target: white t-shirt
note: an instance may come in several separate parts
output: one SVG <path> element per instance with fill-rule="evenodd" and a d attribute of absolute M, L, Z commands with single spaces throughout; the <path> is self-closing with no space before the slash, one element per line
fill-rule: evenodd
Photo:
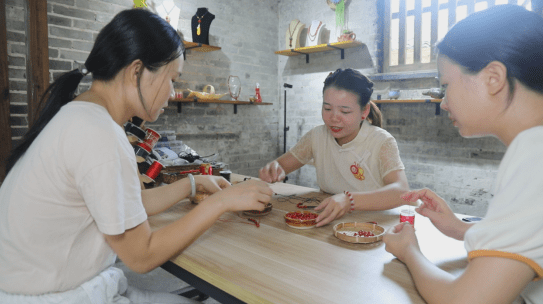
<path fill-rule="evenodd" d="M 318 126 L 306 133 L 296 145 L 288 151 L 303 164 L 311 163 L 316 167 L 317 183 L 322 191 L 333 194 L 341 193 L 345 191 L 355 192 L 376 190 L 384 186 L 383 178 L 392 171 L 405 169 L 399 155 L 399 151 L 394 137 L 383 129 L 372 125 L 366 121 L 364 121 L 358 135 L 350 142 L 340 146 L 325 125 Z"/>
<path fill-rule="evenodd" d="M 142 202 L 135 155 L 122 127 L 115 123 L 104 107 L 89 102 L 73 101 L 62 107 L 8 174 L 0 190 L 0 289 L 8 293 L 33 295 L 70 290 L 93 278 L 114 263 L 116 256 L 102 234 L 117 235 L 144 222 L 147 218 Z"/>
<path fill-rule="evenodd" d="M 484 219 L 467 230 L 464 237 L 469 259 L 487 256 L 510 258 L 526 263 L 536 272 L 536 279 L 528 285 L 521 295 L 527 303 L 543 303 L 543 271 L 543 142 L 543 127 L 539 126 L 524 131 L 517 135 L 508 148 L 500 165 L 494 191 L 494 196 L 490 202 L 488 210 Z"/>

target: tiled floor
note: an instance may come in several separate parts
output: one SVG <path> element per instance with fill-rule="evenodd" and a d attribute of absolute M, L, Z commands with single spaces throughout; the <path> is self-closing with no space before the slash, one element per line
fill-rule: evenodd
<path fill-rule="evenodd" d="M 115 266 L 123 270 L 128 280 L 129 285 L 142 289 L 170 292 L 178 290 L 186 287 L 189 285 L 182 281 L 161 268 L 158 268 L 146 274 L 139 274 L 133 272 L 120 261 L 115 264 Z M 209 298 L 201 303 L 207 304 L 220 304 L 219 302 L 211 298 Z"/>

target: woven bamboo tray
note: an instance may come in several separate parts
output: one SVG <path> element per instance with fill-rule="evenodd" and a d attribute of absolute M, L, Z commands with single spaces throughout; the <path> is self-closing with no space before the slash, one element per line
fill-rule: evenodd
<path fill-rule="evenodd" d="M 337 224 L 333 227 L 334 235 L 339 239 L 347 242 L 354 243 L 372 243 L 376 242 L 381 241 L 385 232 L 384 228 L 374 223 L 366 223 L 348 222 L 346 223 L 341 223 Z M 375 235 L 368 237 L 354 236 L 350 236 L 340 232 L 357 232 L 361 230 L 371 232 Z"/>
<path fill-rule="evenodd" d="M 294 212 L 290 212 L 285 214 L 284 216 L 286 224 L 290 227 L 298 229 L 308 229 L 312 228 L 316 226 L 316 218 L 312 219 L 304 220 L 293 218 L 290 217 L 290 214 L 293 213 L 313 214 L 317 215 L 316 213 L 309 211 L 296 211 Z"/>

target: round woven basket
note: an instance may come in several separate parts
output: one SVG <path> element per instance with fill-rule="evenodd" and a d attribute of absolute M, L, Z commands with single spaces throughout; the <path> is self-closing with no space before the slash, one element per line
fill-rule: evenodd
<path fill-rule="evenodd" d="M 341 240 L 352 243 L 371 243 L 381 241 L 385 232 L 384 228 L 374 223 L 365 223 L 349 222 L 347 223 L 342 223 L 336 224 L 333 228 L 334 236 Z M 371 232 L 375 235 L 368 237 L 354 236 L 350 236 L 341 232 L 357 232 L 361 230 Z"/>

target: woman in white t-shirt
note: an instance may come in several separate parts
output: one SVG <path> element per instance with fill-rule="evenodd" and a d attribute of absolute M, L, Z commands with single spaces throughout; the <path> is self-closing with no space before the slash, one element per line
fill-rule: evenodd
<path fill-rule="evenodd" d="M 140 273 L 147 272 L 161 265 L 184 250 L 227 211 L 262 210 L 271 199 L 272 191 L 263 181 L 249 181 L 233 187 L 222 177 L 200 175 L 184 179 L 166 186 L 142 191 L 138 178 L 135 154 L 122 126 L 130 117 L 137 116 L 147 121 L 155 121 L 163 111 L 173 90 L 173 81 L 180 76 L 183 65 L 182 54 L 184 50 L 182 37 L 160 17 L 145 10 L 134 9 L 120 12 L 100 32 L 83 68 L 71 71 L 61 76 L 50 86 L 43 111 L 8 160 L 6 177 L 0 189 L 0 303 L 137 303 L 191 303 L 195 302 L 173 294 L 146 292 L 129 287 L 121 270 L 113 267 L 117 255 L 130 269 Z M 188 214 L 163 229 L 152 232 L 146 217 L 161 212 L 195 192 L 196 187 L 215 193 L 192 209 Z M 93 78 L 91 88 L 73 99 L 79 83 L 88 72 Z"/>
<path fill-rule="evenodd" d="M 270 183 L 283 180 L 286 175 L 309 163 L 315 166 L 317 174 L 317 181 L 321 190 L 334 195 L 324 200 L 315 210 L 322 210 L 317 219 L 317 227 L 322 226 L 354 210 L 387 210 L 407 203 L 400 198 L 401 194 L 409 190 L 407 180 L 396 142 L 393 136 L 381 128 L 381 113 L 375 104 L 370 101 L 373 90 L 373 83 L 365 76 L 353 69 L 338 69 L 327 77 L 324 83 L 323 96 L 322 117 L 325 124 L 317 127 L 307 132 L 292 149 L 260 170 L 259 178 Z"/>
<path fill-rule="evenodd" d="M 449 112 L 449 116 L 463 137 L 495 136 L 508 147 L 500 165 L 491 200 L 485 218 L 476 224 L 466 223 L 457 218 L 443 199 L 428 189 L 409 192 L 403 196 L 407 201 L 422 200 L 423 204 L 417 209 L 418 213 L 429 218 L 435 226 L 447 236 L 464 241 L 468 256 L 469 264 L 461 276 L 454 277 L 428 261 L 421 252 L 412 225 L 403 223 L 392 228 L 384 238 L 386 249 L 406 264 L 422 297 L 429 303 L 543 303 L 543 223 L 543 126 L 543 17 L 516 5 L 498 5 L 483 11 L 472 14 L 452 27 L 437 47 L 438 51 L 437 65 L 441 84 L 447 92 L 440 107 Z"/>

